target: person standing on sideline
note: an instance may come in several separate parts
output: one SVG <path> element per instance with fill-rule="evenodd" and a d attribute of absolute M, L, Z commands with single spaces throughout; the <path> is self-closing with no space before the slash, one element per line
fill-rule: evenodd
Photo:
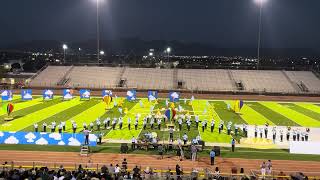
<path fill-rule="evenodd" d="M 210 152 L 211 165 L 214 165 L 215 157 L 215 152 L 213 148 Z"/>
<path fill-rule="evenodd" d="M 84 128 L 84 132 L 83 130 L 85 137 L 85 143 L 83 144 L 88 145 L 89 143 L 89 137 L 90 131 L 86 128 L 85 130 Z"/>
<path fill-rule="evenodd" d="M 234 138 L 232 138 L 231 143 L 232 148 L 232 152 L 234 152 L 235 148 L 235 143 L 236 143 Z"/>
<path fill-rule="evenodd" d="M 36 122 L 34 125 L 34 131 L 37 132 L 38 132 L 38 124 Z"/>
<path fill-rule="evenodd" d="M 160 156 L 160 159 L 163 159 L 163 147 L 161 143 L 158 147 L 158 151 Z"/>
<path fill-rule="evenodd" d="M 135 150 L 136 139 L 133 135 L 132 139 L 131 143 L 132 142 L 131 148 L 133 152 L 134 148 Z"/>
<path fill-rule="evenodd" d="M 192 145 L 191 148 L 192 157 L 192 161 L 196 161 L 197 153 L 197 149 L 195 145 Z"/>
<path fill-rule="evenodd" d="M 283 142 L 283 131 L 284 130 L 280 129 L 280 141 Z"/>

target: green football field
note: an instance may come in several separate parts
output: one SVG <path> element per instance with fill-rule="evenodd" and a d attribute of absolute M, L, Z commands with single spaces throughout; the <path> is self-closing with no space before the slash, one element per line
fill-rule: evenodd
<path fill-rule="evenodd" d="M 44 122 L 51 124 L 54 120 L 58 124 L 62 121 L 66 121 L 66 132 L 72 132 L 71 122 L 74 121 L 78 124 L 77 132 L 81 132 L 83 123 L 89 124 L 91 122 L 95 122 L 98 117 L 102 122 L 104 118 L 111 117 L 111 122 L 114 117 L 123 117 L 123 127 L 120 131 L 118 124 L 115 130 L 102 128 L 98 131 L 95 124 L 93 132 L 103 132 L 105 139 L 124 140 L 130 140 L 133 136 L 140 137 L 149 132 L 155 132 L 161 140 L 169 140 L 169 133 L 166 129 L 167 122 L 162 122 L 160 131 L 158 129 L 155 121 L 155 128 L 151 129 L 149 123 L 146 130 L 142 129 L 143 118 L 151 113 L 151 107 L 153 107 L 153 113 L 163 113 L 166 108 L 166 99 L 159 99 L 157 103 L 153 102 L 149 102 L 147 98 L 144 98 L 129 102 L 124 98 L 119 97 L 113 100 L 123 106 L 123 114 L 120 114 L 118 107 L 113 107 L 113 101 L 107 109 L 101 98 L 96 97 L 89 100 L 80 100 L 78 97 L 68 101 L 63 101 L 61 97 L 55 97 L 53 100 L 45 101 L 39 96 L 34 96 L 34 99 L 30 101 L 22 101 L 19 96 L 14 96 L 13 100 L 14 110 L 12 114 L 14 120 L 7 122 L 4 120 L 7 115 L 5 109 L 7 102 L 1 102 L 2 109 L 0 112 L 0 131 L 34 131 L 33 125 L 38 122 L 40 131 Z M 195 138 L 199 134 L 204 141 L 209 142 L 230 142 L 232 137 L 224 131 L 219 135 L 217 126 L 222 119 L 226 124 L 229 120 L 235 124 L 263 125 L 268 122 L 270 125 L 291 126 L 320 127 L 320 105 L 316 103 L 294 102 L 296 103 L 286 102 L 250 101 L 245 101 L 240 113 L 235 113 L 232 109 L 228 111 L 227 104 L 233 107 L 234 101 L 228 100 L 194 100 L 193 102 L 181 100 L 174 104 L 175 108 L 181 106 L 183 110 L 181 112 L 177 111 L 177 114 L 190 114 L 192 118 L 192 124 L 189 132 L 185 123 L 184 123 L 181 131 L 176 130 L 174 134 L 175 138 L 181 137 L 184 133 L 188 134 L 189 139 Z M 203 133 L 200 122 L 197 128 L 194 119 L 195 114 L 199 116 L 200 120 L 208 120 L 208 127 Z M 140 114 L 138 130 L 135 130 L 134 125 L 136 114 Z M 216 127 L 211 134 L 210 128 L 211 118 L 215 118 Z M 127 120 L 130 116 L 131 120 L 131 130 L 129 130 Z M 178 126 L 176 121 L 176 128 Z"/>

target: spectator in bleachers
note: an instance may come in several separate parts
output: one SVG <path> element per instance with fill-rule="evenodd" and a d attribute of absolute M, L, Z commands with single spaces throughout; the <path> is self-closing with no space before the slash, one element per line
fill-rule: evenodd
<path fill-rule="evenodd" d="M 181 177 L 183 173 L 182 169 L 177 163 L 176 167 L 176 171 L 177 179 L 183 179 Z"/>
<path fill-rule="evenodd" d="M 126 170 L 128 168 L 128 164 L 126 159 L 125 157 L 122 163 L 122 168 Z"/>
<path fill-rule="evenodd" d="M 220 173 L 220 171 L 218 167 L 216 167 L 214 173 L 213 174 L 213 178 L 218 180 L 219 179 L 221 178 Z"/>
<path fill-rule="evenodd" d="M 231 142 L 232 152 L 236 151 L 235 150 L 235 146 L 236 142 L 234 138 L 232 138 Z"/>

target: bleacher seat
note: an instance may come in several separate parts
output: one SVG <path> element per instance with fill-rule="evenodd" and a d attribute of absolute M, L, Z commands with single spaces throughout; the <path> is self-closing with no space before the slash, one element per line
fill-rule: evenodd
<path fill-rule="evenodd" d="M 32 80 L 29 85 L 35 87 L 52 87 L 57 86 L 57 84 L 65 75 L 71 67 L 72 66 L 49 66 L 45 69 Z"/>

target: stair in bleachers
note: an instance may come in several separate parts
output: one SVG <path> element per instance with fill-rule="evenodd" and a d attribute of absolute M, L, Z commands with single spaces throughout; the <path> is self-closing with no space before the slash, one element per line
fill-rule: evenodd
<path fill-rule="evenodd" d="M 71 66 L 66 72 L 64 75 L 57 84 L 59 86 L 63 86 L 67 84 L 70 80 L 70 78 L 67 78 L 71 72 L 73 70 L 74 66 Z"/>
<path fill-rule="evenodd" d="M 304 92 L 309 92 L 309 90 L 307 86 L 302 82 L 304 81 L 302 81 L 298 84 L 297 84 L 300 89 Z"/>
<path fill-rule="evenodd" d="M 305 92 L 307 91 L 303 91 L 305 90 L 298 84 L 291 80 L 291 78 L 290 78 L 285 70 L 282 70 L 282 72 L 285 77 L 291 84 L 294 89 L 298 92 Z"/>
<path fill-rule="evenodd" d="M 178 78 L 178 70 L 179 69 L 175 68 L 173 70 L 173 87 L 174 89 L 178 89 L 179 85 Z"/>
<path fill-rule="evenodd" d="M 235 81 L 235 85 L 236 83 L 237 90 L 242 90 L 240 91 L 245 90 L 245 87 L 243 83 L 241 82 L 243 81 Z"/>
<path fill-rule="evenodd" d="M 123 77 L 126 70 L 126 67 L 123 67 L 120 72 L 119 75 L 119 80 L 118 87 L 127 87 L 127 83 L 126 85 L 127 79 L 124 77 Z"/>
<path fill-rule="evenodd" d="M 227 69 L 228 75 L 232 83 L 233 88 L 235 86 L 237 90 L 244 90 L 244 87 L 242 82 L 241 81 L 237 82 L 233 76 L 233 72 L 232 74 L 231 70 L 228 69 L 228 71 Z M 239 82 L 241 84 L 239 87 Z"/>

